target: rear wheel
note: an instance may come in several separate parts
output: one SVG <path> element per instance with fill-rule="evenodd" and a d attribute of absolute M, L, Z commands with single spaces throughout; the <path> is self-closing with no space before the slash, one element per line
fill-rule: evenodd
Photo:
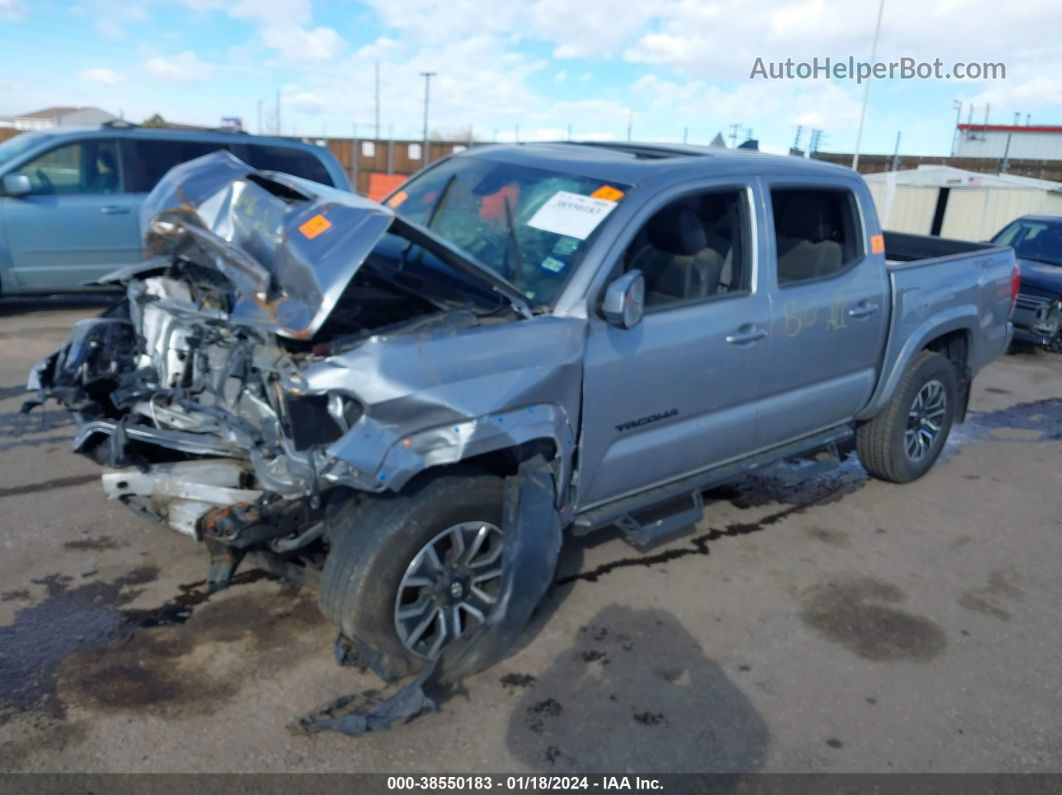
<path fill-rule="evenodd" d="M 887 407 L 876 418 L 858 427 L 856 441 L 860 460 L 869 472 L 877 478 L 899 483 L 913 481 L 926 473 L 939 457 L 951 428 L 958 405 L 958 388 L 954 365 L 945 357 L 930 351 L 923 351 L 913 361 L 901 379 Z"/>
<path fill-rule="evenodd" d="M 359 657 L 385 679 L 392 680 L 422 668 L 449 643 L 472 632 L 500 609 L 498 597 L 510 575 L 502 569 L 502 552 L 510 541 L 502 527 L 503 481 L 498 477 L 467 468 L 431 474 L 407 493 L 370 499 L 355 510 L 340 514 L 330 532 L 332 543 L 323 571 L 319 597 L 321 609 L 353 643 Z"/>

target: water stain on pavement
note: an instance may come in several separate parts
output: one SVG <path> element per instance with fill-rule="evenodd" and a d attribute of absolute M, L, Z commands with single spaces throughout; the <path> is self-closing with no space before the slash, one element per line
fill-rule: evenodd
<path fill-rule="evenodd" d="M 117 549 L 124 545 L 110 536 L 105 535 L 93 538 L 84 538 L 66 542 L 63 544 L 64 548 L 80 551 L 100 551 Z"/>
<path fill-rule="evenodd" d="M 1039 401 L 1019 403 L 1004 409 L 988 412 L 971 412 L 966 422 L 954 428 L 952 432 L 955 441 L 994 441 L 994 431 L 1027 431 L 1029 435 L 1023 435 L 1021 441 L 1038 442 L 1062 441 L 1062 398 L 1051 398 Z"/>
<path fill-rule="evenodd" d="M 834 502 L 859 490 L 868 482 L 869 476 L 854 452 L 847 451 L 842 461 L 837 465 L 817 473 L 801 477 L 801 467 L 784 462 L 726 484 L 707 490 L 704 494 L 705 498 L 729 501 L 736 507 L 744 509 L 776 503 L 801 506 Z"/>
<path fill-rule="evenodd" d="M 65 718 L 70 703 L 105 711 L 146 709 L 157 714 L 174 714 L 184 711 L 210 712 L 249 679 L 234 675 L 236 668 L 251 667 L 258 673 L 289 661 L 297 635 L 323 625 L 324 620 L 310 596 L 286 584 L 278 584 L 274 592 L 247 594 L 223 593 L 201 609 L 192 611 L 212 598 L 204 582 L 187 584 L 175 599 L 155 609 L 133 609 L 128 606 L 159 574 L 158 567 L 140 566 L 109 582 L 95 581 L 72 587 L 73 577 L 53 574 L 32 582 L 45 588 L 44 600 L 19 609 L 12 624 L 0 628 L 0 725 L 28 712 L 52 719 Z M 236 576 L 234 586 L 273 578 L 253 569 Z M 7 593 L 21 599 L 24 590 Z M 241 652 L 226 655 L 225 647 Z"/>
<path fill-rule="evenodd" d="M 98 482 L 100 478 L 98 474 L 58 478 L 36 483 L 26 484 L 19 486 L 0 488 L 0 498 L 38 493 L 81 485 L 92 482 Z"/>
<path fill-rule="evenodd" d="M 766 516 L 754 522 L 738 522 L 729 524 L 720 529 L 712 528 L 708 532 L 689 538 L 684 546 L 669 549 L 656 553 L 615 560 L 598 566 L 591 570 L 559 578 L 555 581 L 557 585 L 564 585 L 577 580 L 596 582 L 603 576 L 619 569 L 639 566 L 648 567 L 665 563 L 693 555 L 709 555 L 709 543 L 723 538 L 744 535 L 758 531 L 777 523 L 792 515 L 804 510 L 806 506 L 794 506 Z"/>
<path fill-rule="evenodd" d="M 906 599 L 904 592 L 894 585 L 866 577 L 850 577 L 827 582 L 809 589 L 802 600 L 801 617 L 804 623 L 832 642 L 840 645 L 864 659 L 882 662 L 904 660 L 927 662 L 942 654 L 948 643 L 943 630 L 931 620 L 895 607 Z"/>
<path fill-rule="evenodd" d="M 1011 614 L 1008 609 L 1010 600 L 1021 602 L 1024 591 L 1016 585 L 1020 576 L 1014 571 L 998 569 L 990 572 L 987 584 L 967 590 L 959 599 L 959 605 L 966 609 L 1002 620 L 1009 620 Z"/>

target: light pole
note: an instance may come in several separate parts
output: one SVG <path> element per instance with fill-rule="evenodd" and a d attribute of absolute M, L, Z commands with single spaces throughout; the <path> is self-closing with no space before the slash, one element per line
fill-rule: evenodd
<path fill-rule="evenodd" d="M 430 86 L 430 81 L 433 76 L 437 76 L 435 72 L 422 72 L 421 75 L 425 80 L 424 109 L 423 134 L 422 166 L 426 166 L 429 161 L 429 157 L 428 153 L 429 147 L 429 130 L 428 126 L 429 110 Z"/>
<path fill-rule="evenodd" d="M 956 147 L 956 143 L 959 131 L 959 125 L 961 121 L 961 114 L 963 105 L 963 101 L 957 100 L 953 100 L 953 106 L 956 110 L 956 119 L 955 128 L 953 132 L 953 135 L 951 151 L 951 156 L 954 156 Z"/>
<path fill-rule="evenodd" d="M 864 125 L 865 114 L 867 107 L 871 80 L 868 76 L 864 89 L 864 93 L 861 111 L 854 154 L 853 153 L 852 169 L 857 170 L 858 166 L 862 134 Z M 877 18 L 872 45 L 870 61 L 872 69 L 875 60 L 885 0 L 879 0 L 879 6 Z"/>

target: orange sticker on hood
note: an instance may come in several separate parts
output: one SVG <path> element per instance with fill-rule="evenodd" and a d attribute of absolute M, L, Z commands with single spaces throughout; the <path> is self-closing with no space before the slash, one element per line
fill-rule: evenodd
<path fill-rule="evenodd" d="M 618 202 L 624 196 L 623 192 L 607 184 L 600 187 L 591 194 L 591 198 L 601 199 L 609 201 Z"/>
<path fill-rule="evenodd" d="M 318 214 L 309 219 L 298 227 L 299 231 L 308 239 L 313 239 L 329 229 L 332 225 L 325 216 Z"/>

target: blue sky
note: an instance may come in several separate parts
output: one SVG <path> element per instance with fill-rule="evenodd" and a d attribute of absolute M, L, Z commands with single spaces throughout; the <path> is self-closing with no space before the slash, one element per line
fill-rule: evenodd
<path fill-rule="evenodd" d="M 0 0 L 0 115 L 12 115 L 50 105 L 97 105 L 137 122 L 155 112 L 177 121 L 216 125 L 223 116 L 240 116 L 256 132 L 261 109 L 264 131 L 273 132 L 274 98 L 280 91 L 282 133 L 310 136 L 372 134 L 374 63 L 381 66 L 383 132 L 416 139 L 422 129 L 423 71 L 433 71 L 430 127 L 440 134 L 512 141 L 519 124 L 521 141 L 564 137 L 570 124 L 575 137 L 625 139 L 630 118 L 635 139 L 706 142 L 735 123 L 752 130 L 765 150 L 785 151 L 802 125 L 805 145 L 812 128 L 822 129 L 824 150 L 852 151 L 864 89 L 854 81 L 749 79 L 754 60 L 869 59 L 878 0 L 656 0 L 527 0 L 508 4 L 494 0 L 77 0 Z M 878 80 L 871 85 L 862 151 L 891 153 L 899 130 L 902 154 L 947 154 L 951 144 L 957 98 L 981 121 L 989 104 L 993 123 L 1012 123 L 1016 112 L 1040 124 L 1062 123 L 1062 4 L 1054 0 L 886 0 L 877 60 L 941 58 L 947 70 L 954 61 L 1005 63 L 1006 80 Z"/>

